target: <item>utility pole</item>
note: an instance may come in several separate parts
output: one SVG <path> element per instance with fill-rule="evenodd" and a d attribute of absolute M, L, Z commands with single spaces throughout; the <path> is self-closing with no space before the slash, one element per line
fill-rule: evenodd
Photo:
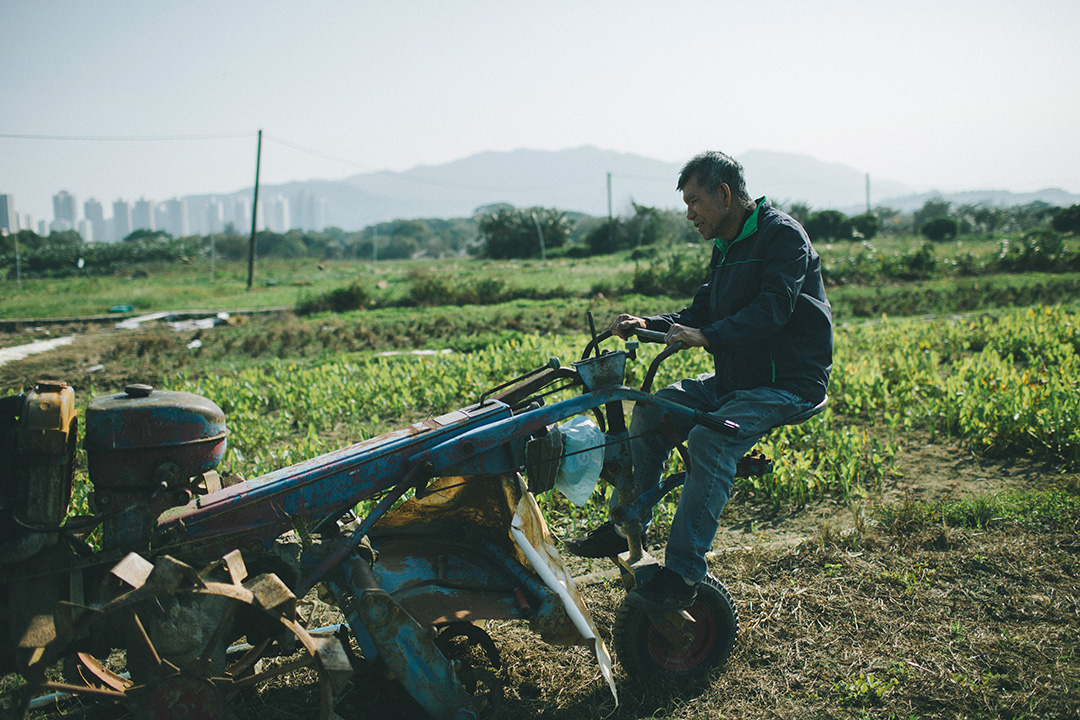
<path fill-rule="evenodd" d="M 612 203 L 611 180 L 612 173 L 607 171 L 607 196 L 608 218 L 609 242 L 609 247 L 614 247 L 614 242 L 613 237 L 614 231 L 613 222 Z"/>
<path fill-rule="evenodd" d="M 870 186 L 870 174 L 866 172 L 866 211 L 868 215 L 871 211 Z"/>
<path fill-rule="evenodd" d="M 256 167 L 254 193 L 254 197 L 252 209 L 252 222 L 250 239 L 249 244 L 247 289 L 250 290 L 253 284 L 253 277 L 256 241 L 257 214 L 258 206 L 260 164 L 261 158 L 261 142 L 262 132 L 261 128 L 258 132 Z"/>
<path fill-rule="evenodd" d="M 545 242 L 540 223 L 539 222 L 535 211 L 531 211 L 531 215 L 535 225 L 539 241 L 542 261 L 546 261 L 546 249 Z"/>

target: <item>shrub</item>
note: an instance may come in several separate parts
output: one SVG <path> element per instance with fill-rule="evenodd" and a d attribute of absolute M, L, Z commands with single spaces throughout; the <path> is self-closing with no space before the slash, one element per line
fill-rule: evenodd
<path fill-rule="evenodd" d="M 296 311 L 298 315 L 304 315 L 322 312 L 331 312 L 340 313 L 364 308 L 370 304 L 371 298 L 369 294 L 358 281 L 347 286 L 331 290 L 321 295 L 303 300 L 297 305 Z"/>
<path fill-rule="evenodd" d="M 1052 227 L 1059 232 L 1064 233 L 1080 233 L 1080 204 L 1061 209 L 1052 217 Z"/>
<path fill-rule="evenodd" d="M 957 221 L 955 219 L 947 217 L 937 217 L 928 221 L 921 227 L 920 232 L 931 241 L 939 242 L 951 239 L 957 236 L 959 229 Z"/>

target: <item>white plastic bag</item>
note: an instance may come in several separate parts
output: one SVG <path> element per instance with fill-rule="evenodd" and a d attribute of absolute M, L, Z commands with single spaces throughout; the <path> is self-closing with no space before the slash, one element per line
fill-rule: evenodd
<path fill-rule="evenodd" d="M 585 416 L 576 416 L 558 427 L 564 435 L 564 454 L 555 479 L 555 487 L 576 506 L 583 506 L 591 495 L 599 478 L 604 459 L 604 434 L 592 420 Z"/>

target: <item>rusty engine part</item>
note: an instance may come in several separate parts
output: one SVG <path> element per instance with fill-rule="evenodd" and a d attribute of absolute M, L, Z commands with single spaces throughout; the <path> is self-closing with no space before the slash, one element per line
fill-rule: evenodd
<path fill-rule="evenodd" d="M 92 502 L 93 510 L 104 517 L 102 543 L 104 548 L 135 546 L 146 538 L 146 533 L 161 513 L 170 508 L 186 504 L 198 490 L 193 480 L 217 466 L 225 452 L 228 434 L 223 411 L 212 401 L 191 393 L 155 390 L 146 384 L 131 384 L 123 392 L 93 399 L 87 406 L 85 440 L 90 480 L 94 487 Z"/>
<path fill-rule="evenodd" d="M 64 520 L 71 500 L 76 448 L 77 422 L 73 389 L 65 382 L 39 381 L 28 394 L 5 397 L 0 402 L 0 447 L 4 460 L 0 464 L 0 564 L 26 560 L 57 540 L 56 530 Z"/>

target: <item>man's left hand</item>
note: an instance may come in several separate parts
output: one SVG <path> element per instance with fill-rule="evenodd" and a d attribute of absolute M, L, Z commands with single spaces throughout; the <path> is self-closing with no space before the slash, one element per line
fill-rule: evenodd
<path fill-rule="evenodd" d="M 665 342 L 670 345 L 676 342 L 680 342 L 689 347 L 701 347 L 708 348 L 709 344 L 707 339 L 702 332 L 698 329 L 677 324 L 673 324 L 665 336 Z"/>

